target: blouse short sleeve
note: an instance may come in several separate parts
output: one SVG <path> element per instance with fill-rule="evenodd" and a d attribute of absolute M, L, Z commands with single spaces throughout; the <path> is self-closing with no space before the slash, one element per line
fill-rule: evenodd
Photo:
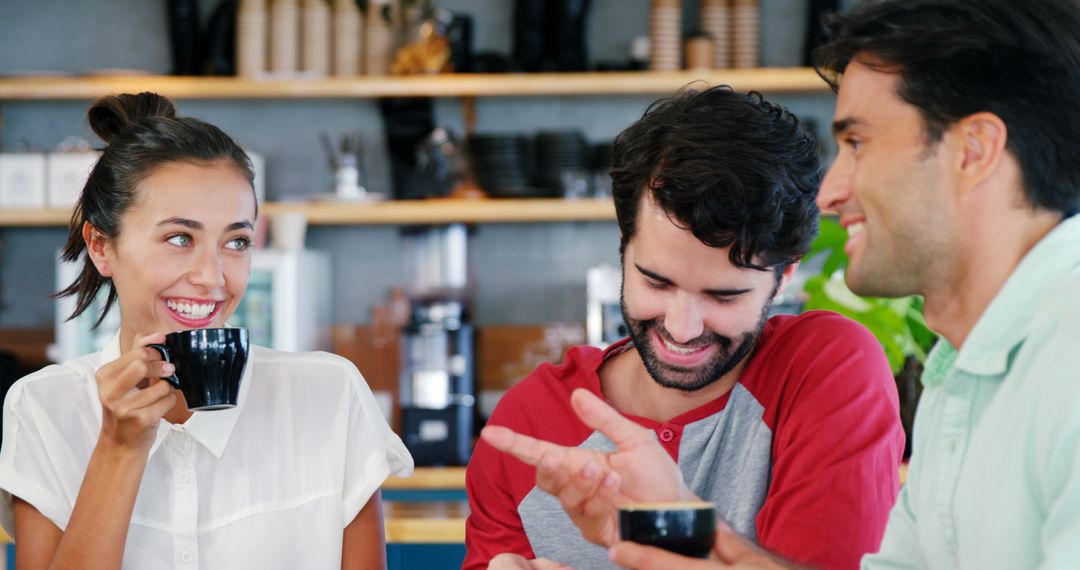
<path fill-rule="evenodd" d="M 350 363 L 353 379 L 351 383 L 350 400 L 347 409 L 347 445 L 345 461 L 345 481 L 343 495 L 343 516 L 346 527 L 351 522 L 389 475 L 408 476 L 412 474 L 413 460 L 400 438 L 390 428 L 364 378 Z"/>
<path fill-rule="evenodd" d="M 53 366 L 18 381 L 9 391 L 3 406 L 3 431 L 0 452 L 0 524 L 14 538 L 13 503 L 15 496 L 31 505 L 61 529 L 66 528 L 88 459 L 79 451 L 83 446 L 70 440 L 71 426 L 83 425 L 87 419 L 73 407 L 66 405 L 82 396 L 79 386 L 82 380 L 75 373 L 57 373 L 59 367 Z M 96 432 L 86 437 L 96 437 Z"/>

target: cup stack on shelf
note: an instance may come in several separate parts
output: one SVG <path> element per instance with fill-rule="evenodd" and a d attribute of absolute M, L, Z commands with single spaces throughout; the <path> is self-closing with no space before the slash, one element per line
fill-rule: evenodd
<path fill-rule="evenodd" d="M 334 75 L 341 77 L 349 77 L 358 75 L 362 73 L 362 54 L 364 22 L 362 13 L 354 0 L 334 0 L 333 17 L 333 67 Z"/>
<path fill-rule="evenodd" d="M 732 51 L 732 0 L 701 0 L 700 15 L 702 30 L 712 39 L 713 51 L 712 64 L 714 68 L 730 68 L 733 62 Z"/>
<path fill-rule="evenodd" d="M 300 11 L 296 0 L 273 0 L 270 9 L 270 69 L 273 73 L 282 74 L 289 74 L 294 73 L 298 70 L 299 58 L 299 35 Z"/>
<path fill-rule="evenodd" d="M 364 60 L 364 70 L 367 75 L 385 75 L 389 72 L 389 68 L 394 49 L 394 32 L 392 24 L 388 17 L 390 0 L 369 0 L 366 21 Z"/>
<path fill-rule="evenodd" d="M 266 68 L 267 43 L 268 39 L 267 14 L 267 0 L 242 0 L 238 8 L 236 45 L 237 55 L 237 75 L 244 77 L 255 77 L 265 72 Z"/>
<path fill-rule="evenodd" d="M 731 32 L 733 52 L 732 60 L 734 68 L 754 68 L 759 66 L 759 35 L 760 17 L 759 0 L 734 0 Z"/>
<path fill-rule="evenodd" d="M 650 33 L 651 47 L 650 68 L 655 71 L 672 71 L 681 69 L 681 40 L 682 34 L 681 23 L 682 11 L 681 0 L 652 0 L 650 15 Z"/>
<path fill-rule="evenodd" d="M 241 0 L 238 10 L 236 28 L 236 46 L 237 74 L 243 77 L 258 77 L 266 74 L 322 76 L 333 75 L 344 77 L 360 75 L 363 71 L 364 36 L 365 32 L 364 17 L 355 0 Z M 389 59 L 388 51 L 392 46 L 392 30 L 386 25 L 383 41 L 387 47 L 384 58 Z M 368 4 L 380 8 L 386 4 L 389 0 L 371 0 Z"/>
<path fill-rule="evenodd" d="M 330 10 L 326 0 L 303 0 L 302 25 L 301 70 L 318 76 L 327 76 L 330 72 Z"/>

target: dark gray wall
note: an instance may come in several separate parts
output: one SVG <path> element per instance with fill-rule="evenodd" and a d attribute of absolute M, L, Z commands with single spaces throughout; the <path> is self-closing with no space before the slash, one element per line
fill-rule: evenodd
<path fill-rule="evenodd" d="M 584 320 L 584 270 L 599 263 L 617 263 L 617 230 L 614 223 L 554 223 L 522 225 L 480 225 L 471 242 L 477 289 L 475 315 L 478 324 Z M 163 1 L 0 0 L 0 75 L 41 70 L 80 73 L 103 68 L 129 68 L 164 74 L 170 67 Z M 180 113 L 197 116 L 220 126 L 249 149 L 264 154 L 267 160 L 267 194 L 273 199 L 328 190 L 329 178 L 317 140 L 318 132 L 362 131 L 372 144 L 366 165 L 372 190 L 386 190 L 390 178 L 376 103 L 369 100 L 293 101 L 179 101 Z M 334 262 L 333 301 L 338 322 L 367 323 L 371 305 L 385 298 L 388 288 L 406 279 L 402 257 L 407 251 L 396 227 L 316 227 L 309 230 L 309 246 L 331 252 Z M 541 97 L 478 99 L 478 131 L 498 132 L 580 127 L 591 141 L 606 141 L 639 116 L 651 97 Z M 60 229 L 7 229 L 0 230 L 0 326 L 50 326 L 54 310 L 48 295 L 54 290 L 53 254 L 63 243 L 65 232 Z M 94 141 L 83 118 L 88 101 L 0 102 L 0 150 L 11 150 L 22 144 L 45 151 L 73 134 Z M 593 59 L 622 59 L 633 37 L 647 33 L 647 0 L 595 0 L 588 30 Z M 797 62 L 803 24 L 799 0 L 763 0 L 763 57 L 766 64 L 791 65 Z M 439 5 L 472 13 L 476 23 L 476 49 L 509 50 L 511 41 L 508 29 L 513 3 L 509 0 L 441 0 Z M 820 95 L 777 97 L 797 113 L 824 126 L 831 117 L 833 97 Z M 437 122 L 462 132 L 462 113 L 458 99 L 436 101 Z M 685 2 L 688 15 L 696 12 L 696 1 Z M 203 0 L 202 12 L 209 12 L 213 4 Z"/>

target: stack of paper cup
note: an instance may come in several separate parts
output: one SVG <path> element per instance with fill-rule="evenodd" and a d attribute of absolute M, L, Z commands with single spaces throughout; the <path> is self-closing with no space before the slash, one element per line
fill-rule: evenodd
<path fill-rule="evenodd" d="M 334 0 L 334 11 L 333 15 L 334 29 L 333 37 L 334 49 L 333 68 L 335 76 L 350 77 L 362 74 L 363 16 L 355 0 Z"/>
<path fill-rule="evenodd" d="M 731 31 L 733 43 L 733 66 L 737 68 L 753 68 L 759 66 L 759 31 L 760 13 L 758 0 L 734 0 Z"/>
<path fill-rule="evenodd" d="M 702 0 L 700 11 L 702 30 L 711 37 L 713 44 L 713 68 L 728 68 L 732 66 L 732 42 L 731 35 L 732 13 L 732 0 Z"/>
<path fill-rule="evenodd" d="M 299 32 L 299 23 L 300 11 L 296 0 L 272 0 L 270 12 L 270 68 L 273 73 L 294 73 L 298 70 Z"/>
<path fill-rule="evenodd" d="M 651 46 L 650 69 L 660 71 L 680 70 L 681 66 L 681 21 L 682 11 L 681 0 L 652 0 L 650 18 L 650 34 Z"/>
<path fill-rule="evenodd" d="M 244 77 L 253 77 L 265 73 L 267 66 L 267 43 L 268 33 L 266 0 L 242 0 L 238 10 L 237 21 L 236 53 L 237 63 L 237 75 Z"/>
<path fill-rule="evenodd" d="M 365 73 L 369 75 L 384 75 L 388 73 L 394 44 L 393 29 L 386 15 L 389 0 L 369 0 L 366 21 L 366 38 L 364 53 L 364 65 Z"/>
<path fill-rule="evenodd" d="M 321 76 L 329 75 L 330 70 L 330 14 L 329 7 L 325 0 L 303 0 L 302 29 L 301 70 Z"/>

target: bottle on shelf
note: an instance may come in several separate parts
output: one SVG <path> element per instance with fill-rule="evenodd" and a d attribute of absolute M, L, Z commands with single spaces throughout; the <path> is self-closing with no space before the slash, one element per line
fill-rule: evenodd
<path fill-rule="evenodd" d="M 650 14 L 650 41 L 651 47 L 650 68 L 655 71 L 672 71 L 681 69 L 681 25 L 682 9 L 681 0 L 652 0 Z"/>
<path fill-rule="evenodd" d="M 267 69 L 268 29 L 266 0 L 241 0 L 238 11 L 237 20 L 236 54 L 237 68 L 237 75 L 244 77 L 254 77 L 265 73 Z"/>
<path fill-rule="evenodd" d="M 334 28 L 333 39 L 334 50 L 333 65 L 334 75 L 342 77 L 350 77 L 362 74 L 362 52 L 364 32 L 364 19 L 362 13 L 354 0 L 334 0 L 333 21 Z"/>
<path fill-rule="evenodd" d="M 330 68 L 330 11 L 326 0 L 303 0 L 301 60 L 301 71 L 321 76 L 329 76 Z"/>
<path fill-rule="evenodd" d="M 273 0 L 270 9 L 270 70 L 275 73 L 288 74 L 295 73 L 298 69 L 299 34 L 300 14 L 297 0 Z"/>

